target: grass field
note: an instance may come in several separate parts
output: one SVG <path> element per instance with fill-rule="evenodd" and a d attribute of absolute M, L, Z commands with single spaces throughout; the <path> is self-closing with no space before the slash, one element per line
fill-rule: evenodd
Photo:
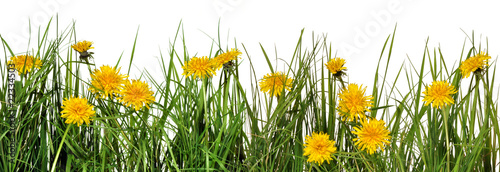
<path fill-rule="evenodd" d="M 99 66 L 92 64 L 101 60 L 98 54 L 92 54 L 92 41 L 86 42 L 75 33 L 74 25 L 62 29 L 54 22 L 31 37 L 37 46 L 14 51 L 2 37 L 2 47 L 6 53 L 0 63 L 2 80 L 0 91 L 2 101 L 0 124 L 0 170 L 5 172 L 18 171 L 376 171 L 500 171 L 499 159 L 498 86 L 495 82 L 496 60 L 488 52 L 487 43 L 476 42 L 473 34 L 467 35 L 460 56 L 455 59 L 457 65 L 447 65 L 439 47 L 415 47 L 423 50 L 419 60 L 389 65 L 397 29 L 383 42 L 378 64 L 366 77 L 374 77 L 374 83 L 348 83 L 349 72 L 365 69 L 345 68 L 343 64 L 350 63 L 349 57 L 337 57 L 326 37 L 313 37 L 311 46 L 303 44 L 303 39 L 311 39 L 301 33 L 297 38 L 297 45 L 290 60 L 278 60 L 286 69 L 272 65 L 273 58 L 262 45 L 260 52 L 248 52 L 244 43 L 220 42 L 220 35 L 216 35 L 209 54 L 190 54 L 187 50 L 189 43 L 184 38 L 185 34 L 180 23 L 167 51 L 158 53 L 161 67 L 161 79 L 146 69 L 139 74 L 129 73 L 134 60 L 135 41 L 130 55 L 122 54 L 116 63 Z M 265 56 L 267 64 L 253 64 L 251 54 Z M 255 70 L 269 70 L 266 76 L 256 76 Z M 388 78 L 389 71 L 397 77 Z M 15 73 L 16 80 L 10 78 Z"/>

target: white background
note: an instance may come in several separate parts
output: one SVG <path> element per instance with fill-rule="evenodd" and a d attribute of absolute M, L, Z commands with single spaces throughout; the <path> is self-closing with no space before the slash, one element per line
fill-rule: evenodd
<path fill-rule="evenodd" d="M 59 28 L 63 29 L 74 21 L 76 22 L 77 40 L 88 40 L 94 42 L 95 61 L 98 67 L 104 64 L 114 65 L 123 51 L 124 57 L 122 65 L 127 67 L 136 31 L 140 27 L 133 67 L 139 70 L 146 68 L 152 72 L 159 71 L 158 58 L 161 50 L 166 57 L 169 43 L 175 35 L 178 24 L 182 20 L 186 38 L 186 42 L 190 55 L 204 56 L 209 54 L 212 45 L 211 40 L 205 33 L 212 37 L 217 37 L 218 22 L 220 18 L 223 47 L 232 48 L 236 41 L 240 49 L 245 45 L 252 60 L 258 66 L 264 66 L 263 70 L 258 70 L 256 75 L 261 76 L 269 72 L 259 45 L 260 42 L 272 58 L 277 57 L 290 61 L 301 29 L 305 28 L 304 40 L 311 42 L 313 31 L 316 36 L 326 34 L 338 56 L 346 59 L 350 82 L 360 83 L 371 88 L 373 81 L 373 74 L 384 42 L 388 35 L 392 33 L 397 22 L 397 29 L 391 69 L 397 70 L 408 57 L 416 64 L 420 62 L 427 37 L 431 48 L 440 46 L 443 54 L 448 63 L 457 66 L 466 35 L 474 30 L 477 42 L 482 37 L 483 48 L 488 37 L 489 53 L 495 60 L 499 53 L 500 35 L 500 4 L 496 1 L 442 1 L 420 0 L 344 1 L 323 1 L 315 0 L 305 1 L 237 0 L 133 1 L 102 1 L 92 0 L 80 1 L 58 0 L 0 1 L 0 34 L 11 46 L 16 54 L 27 50 L 29 18 L 35 34 L 39 26 L 45 27 L 51 17 L 59 13 Z M 244 53 L 242 66 L 248 66 L 248 56 Z M 279 70 L 284 70 L 284 63 L 278 61 Z M 139 72 L 131 73 L 131 77 L 138 77 Z M 56 33 L 52 32 L 50 38 L 54 38 Z M 466 47 L 470 47 L 470 43 L 466 42 Z M 4 57 L 3 47 L 0 51 Z M 32 41 L 31 48 L 35 45 Z"/>

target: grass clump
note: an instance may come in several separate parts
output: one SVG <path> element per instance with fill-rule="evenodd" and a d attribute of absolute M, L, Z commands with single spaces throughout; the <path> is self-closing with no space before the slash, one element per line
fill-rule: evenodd
<path fill-rule="evenodd" d="M 1 62 L 2 86 L 0 90 L 2 101 L 0 124 L 0 170 L 7 171 L 495 171 L 499 169 L 500 141 L 497 110 L 498 104 L 495 88 L 496 61 L 492 61 L 486 50 L 476 46 L 473 37 L 469 38 L 470 46 L 463 45 L 459 66 L 448 66 L 439 47 L 433 50 L 426 45 L 418 66 L 410 60 L 394 70 L 390 64 L 396 30 L 384 42 L 374 76 L 373 90 L 366 90 L 367 83 L 352 83 L 345 81 L 350 72 L 364 69 L 346 68 L 349 58 L 335 57 L 326 37 L 313 37 L 311 46 L 304 45 L 301 32 L 290 61 L 284 61 L 284 70 L 273 67 L 271 58 L 261 44 L 261 52 L 267 63 L 267 68 L 253 64 L 249 53 L 244 44 L 223 48 L 223 42 L 214 40 L 209 54 L 193 57 L 187 50 L 188 45 L 181 23 L 165 55 L 160 52 L 161 79 L 156 79 L 151 71 L 145 70 L 136 78 L 130 77 L 137 37 L 134 41 L 129 66 L 123 66 L 118 62 L 97 67 L 92 62 L 99 61 L 99 55 L 88 51 L 93 48 L 90 41 L 77 42 L 74 24 L 63 30 L 55 29 L 55 39 L 51 34 L 50 22 L 31 51 L 19 52 L 10 48 L 8 43 L 2 38 L 5 60 Z M 18 74 L 14 87 L 10 87 L 8 64 L 14 64 Z M 9 88 L 15 88 L 13 109 L 8 107 Z M 392 81 L 386 77 L 389 70 L 398 74 Z M 256 70 L 267 71 L 265 76 L 256 76 Z M 127 73 L 120 73 L 122 68 L 129 68 Z M 244 69 L 249 69 L 247 75 L 242 74 Z M 16 124 L 14 130 L 10 130 L 12 124 Z M 15 120 L 10 120 L 11 113 Z"/>

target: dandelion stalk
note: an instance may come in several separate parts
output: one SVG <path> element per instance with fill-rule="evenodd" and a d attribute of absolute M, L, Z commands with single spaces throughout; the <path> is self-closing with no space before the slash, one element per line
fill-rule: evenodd
<path fill-rule="evenodd" d="M 202 79 L 202 93 L 201 91 L 203 110 L 202 112 L 204 113 L 205 125 L 204 139 L 205 145 L 208 150 L 209 146 L 209 132 L 208 134 L 210 124 L 209 123 L 209 115 L 206 98 L 207 80 L 209 80 L 207 77 L 206 79 Z M 205 151 L 206 169 L 207 172 L 209 171 L 210 163 L 209 156 L 209 152 L 207 151 Z"/>
<path fill-rule="evenodd" d="M 489 84 L 485 78 L 480 72 L 476 72 L 478 73 L 475 73 L 476 77 L 476 84 L 479 85 L 480 80 L 482 81 L 484 89 L 484 102 L 486 113 L 484 114 L 485 116 L 483 120 L 483 125 L 485 125 L 485 128 L 490 129 L 490 122 L 491 114 L 487 112 L 492 110 L 490 109 L 491 99 L 491 94 L 490 90 L 488 86 Z M 487 151 L 489 150 L 484 148 L 483 153 L 483 162 L 485 169 L 485 171 L 491 171 L 491 162 L 490 164 L 491 157 L 491 153 Z M 490 130 L 488 132 L 485 137 L 486 147 L 491 149 L 492 145 L 491 139 L 492 139 Z M 480 100 L 479 90 L 479 86 L 477 87 L 476 88 L 476 92 L 478 95 L 478 99 Z"/>
<path fill-rule="evenodd" d="M 228 108 L 227 103 L 229 95 L 229 88 L 230 76 L 231 76 L 229 72 L 222 72 L 224 73 L 223 88 L 224 86 L 223 95 L 223 109 L 222 114 L 226 114 Z M 225 117 L 224 119 L 226 119 Z"/>
<path fill-rule="evenodd" d="M 447 168 L 446 166 L 448 172 L 450 171 L 450 162 L 451 164 L 450 157 L 450 145 L 449 141 L 448 124 L 448 108 L 443 107 L 441 110 L 444 119 L 445 131 L 445 140 L 447 149 L 446 154 L 447 161 L 446 164 Z"/>
<path fill-rule="evenodd" d="M 341 90 L 346 89 L 345 83 L 344 82 L 342 78 L 343 77 L 336 77 L 334 78 L 338 78 L 340 83 L 341 83 L 341 88 L 342 86 Z"/>
<path fill-rule="evenodd" d="M 66 129 L 60 144 L 55 157 L 54 162 L 52 167 L 51 172 L 55 172 L 53 171 L 55 170 L 58 158 L 63 145 L 65 142 L 65 137 L 66 137 L 68 132 L 72 125 L 73 124 L 69 124 L 69 125 Z"/>

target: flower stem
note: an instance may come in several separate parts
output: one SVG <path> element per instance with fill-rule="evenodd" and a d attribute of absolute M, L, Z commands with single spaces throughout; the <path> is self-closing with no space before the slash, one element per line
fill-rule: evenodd
<path fill-rule="evenodd" d="M 61 142 L 57 151 L 54 161 L 51 171 L 52 172 L 54 172 L 60 152 L 62 148 L 62 146 L 65 140 L 65 136 L 66 137 L 68 132 L 72 125 L 71 123 L 66 129 L 65 133 L 64 134 Z"/>
<path fill-rule="evenodd" d="M 342 89 L 346 89 L 346 87 L 344 82 L 342 78 L 340 76 L 339 79 L 340 84 L 341 82 Z"/>
<path fill-rule="evenodd" d="M 201 91 L 202 96 L 202 100 L 203 108 L 205 123 L 205 133 L 204 140 L 206 148 L 209 149 L 208 138 L 209 119 L 208 115 L 209 115 L 206 101 L 206 97 L 207 80 L 204 79 L 202 83 L 202 93 Z M 207 171 L 209 171 L 210 164 L 208 151 L 206 151 L 205 159 L 206 163 L 205 162 L 206 170 Z"/>
<path fill-rule="evenodd" d="M 450 151 L 449 139 L 448 128 L 448 112 L 447 108 L 442 108 L 441 110 L 443 115 L 445 128 L 445 132 L 446 138 L 445 140 L 447 149 L 446 153 L 447 163 L 446 162 L 447 170 L 449 172 L 450 170 L 450 155 L 449 157 Z"/>

